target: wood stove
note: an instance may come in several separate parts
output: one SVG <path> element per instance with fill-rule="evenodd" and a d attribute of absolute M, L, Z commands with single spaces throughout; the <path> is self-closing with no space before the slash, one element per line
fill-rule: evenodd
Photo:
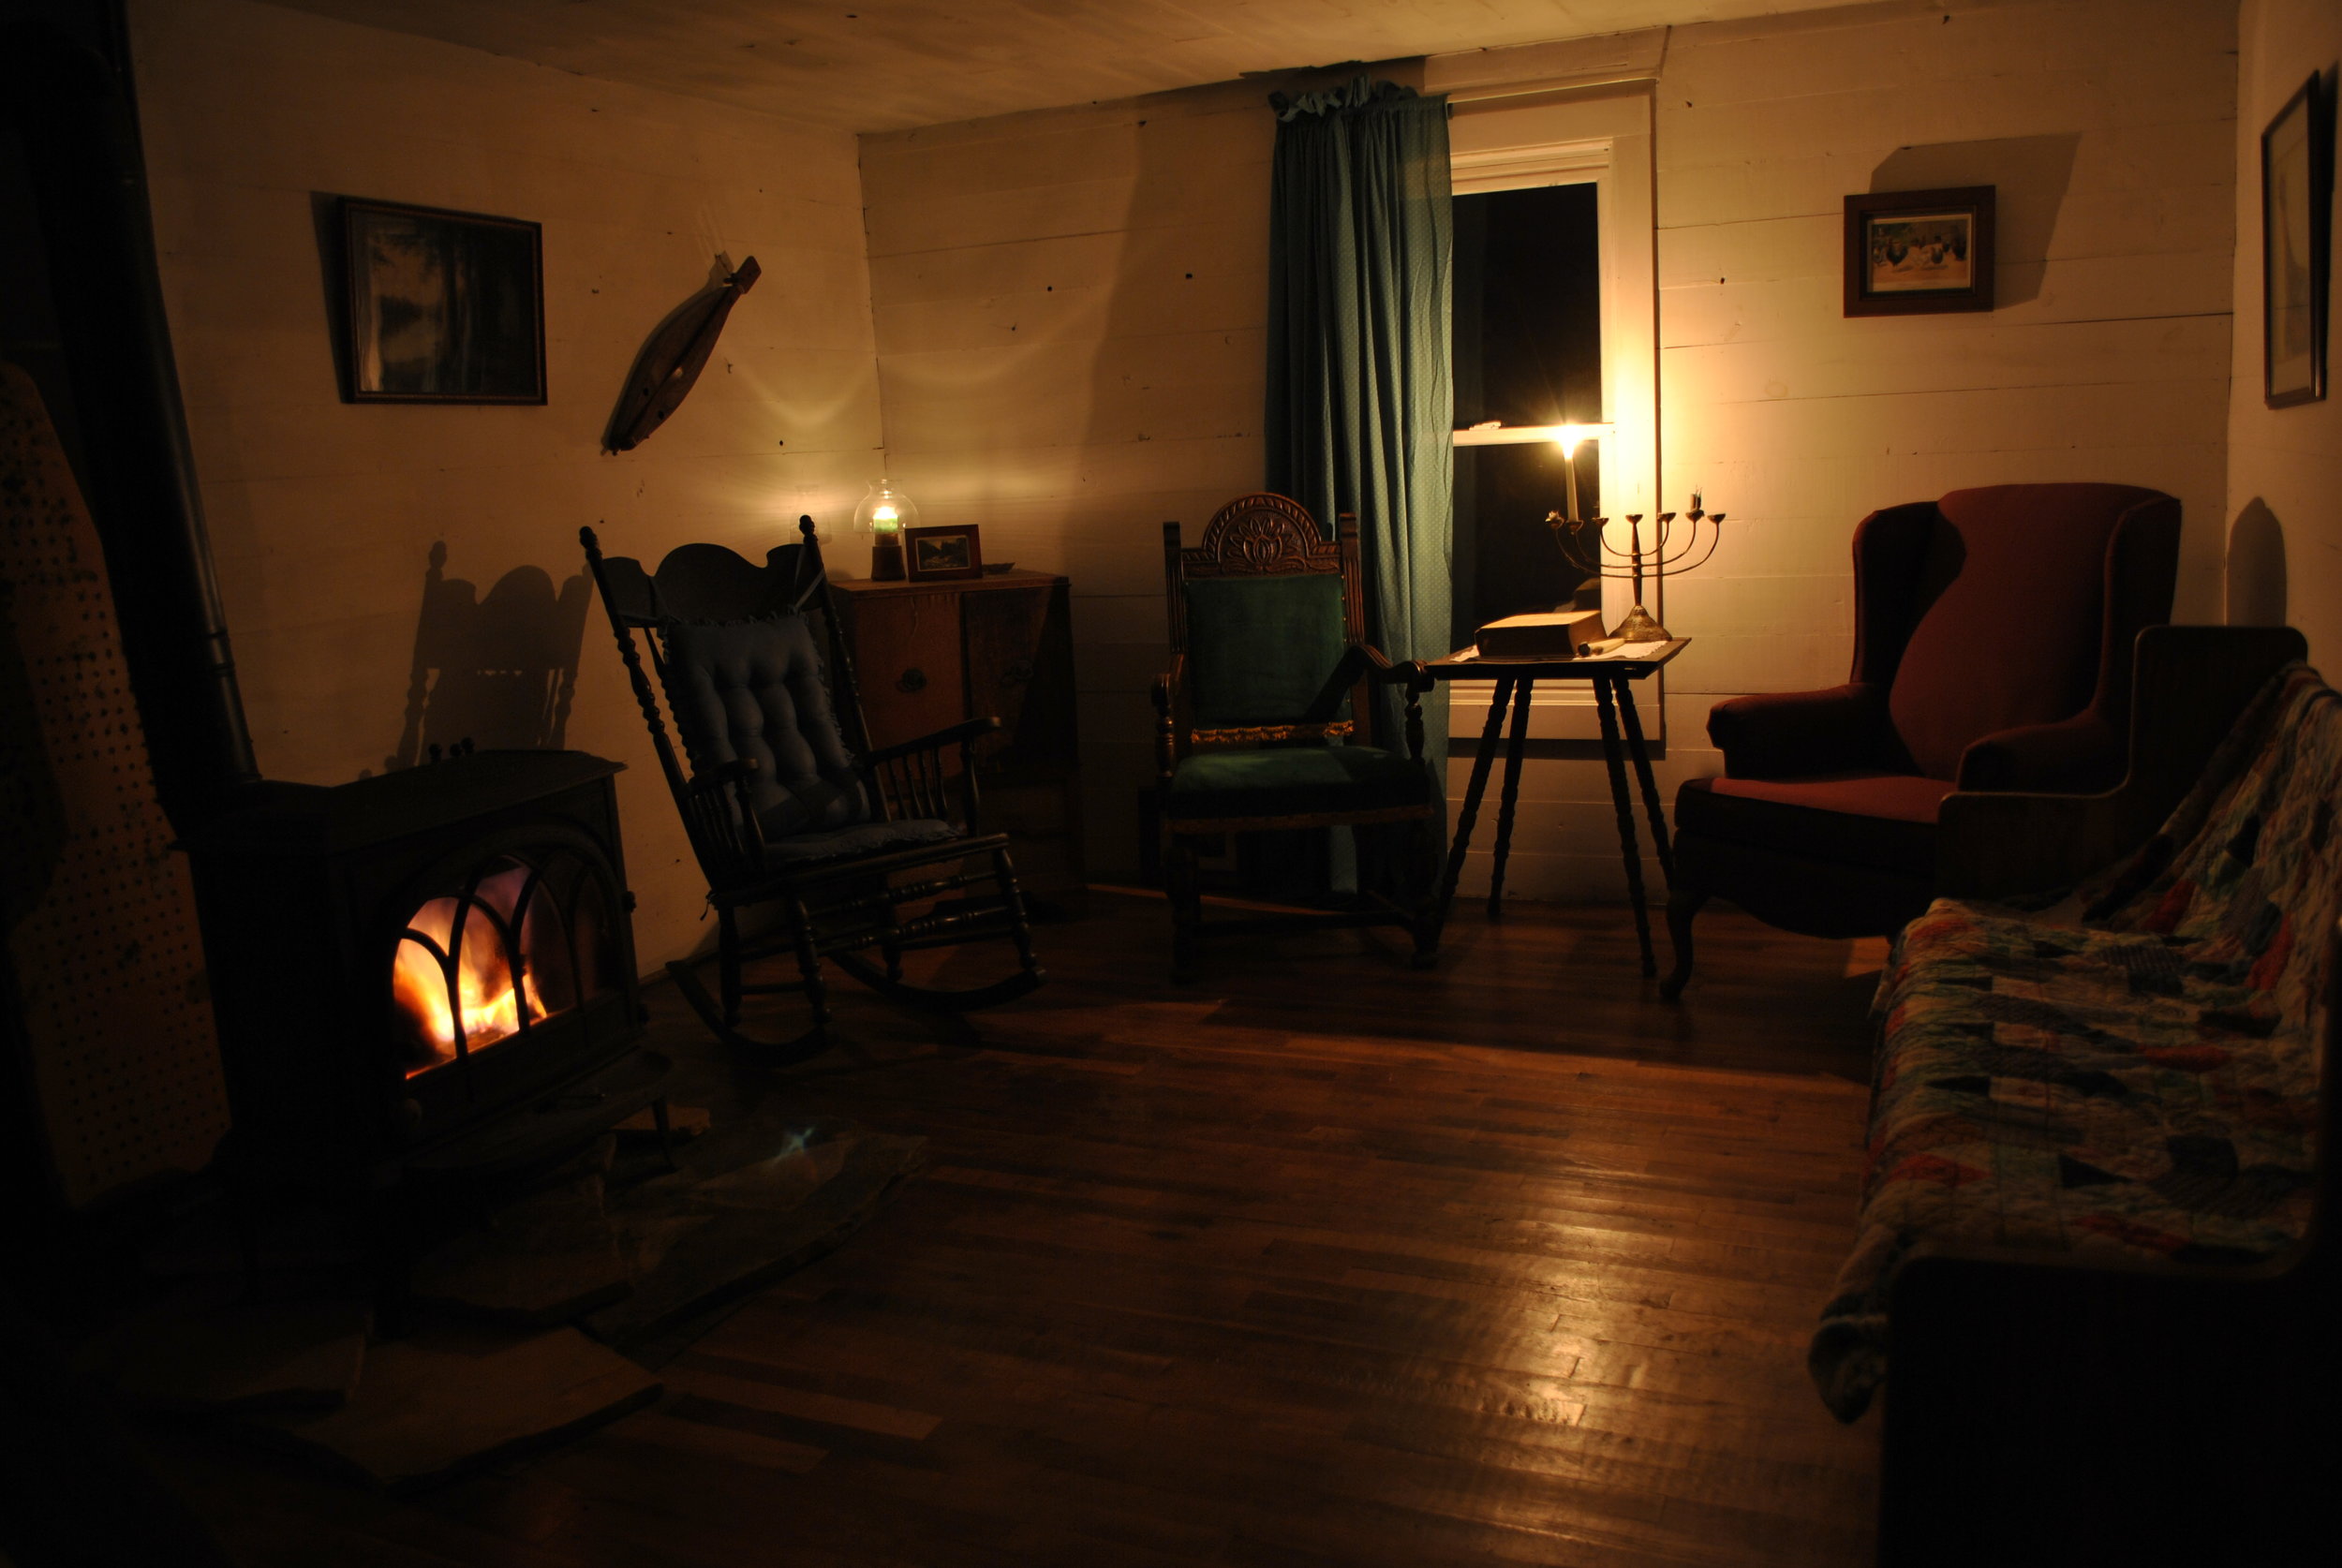
<path fill-rule="evenodd" d="M 188 836 L 232 1115 L 231 1161 L 239 1176 L 379 1189 L 403 1173 L 498 1163 L 607 1126 L 653 1101 L 665 1064 L 637 1048 L 643 1024 L 612 778 L 622 765 L 577 752 L 508 751 L 467 755 L 335 787 L 263 784 L 246 804 Z"/>

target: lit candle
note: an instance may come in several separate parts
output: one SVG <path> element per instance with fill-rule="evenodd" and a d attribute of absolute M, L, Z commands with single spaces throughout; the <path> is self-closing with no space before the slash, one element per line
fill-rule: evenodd
<path fill-rule="evenodd" d="M 1556 442 L 1564 453 L 1567 509 L 1567 517 L 1572 522 L 1581 521 L 1575 461 L 1575 452 L 1579 445 L 1593 433 L 1590 428 L 1577 425 L 1564 425 Z"/>

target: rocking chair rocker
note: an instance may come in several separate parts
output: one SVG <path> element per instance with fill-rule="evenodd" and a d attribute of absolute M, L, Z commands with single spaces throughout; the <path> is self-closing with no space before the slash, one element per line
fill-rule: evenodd
<path fill-rule="evenodd" d="M 810 518 L 803 518 L 802 541 L 773 548 L 762 569 L 718 544 L 680 545 L 650 574 L 633 558 L 602 556 L 591 527 L 580 537 L 660 764 L 718 911 L 719 1000 L 711 998 L 688 960 L 667 965 L 679 993 L 720 1041 L 785 1064 L 817 1055 L 829 1045 L 824 956 L 887 999 L 923 1010 L 960 1013 L 1028 994 L 1045 978 L 1030 946 L 1026 912 L 1002 834 L 982 834 L 971 744 L 1000 721 L 976 717 L 910 742 L 872 750 Z M 997 937 L 1013 942 L 1018 968 L 1003 979 L 971 989 L 945 990 L 905 982 L 903 953 Z M 803 990 L 813 1025 L 793 1041 L 760 1042 L 738 1029 L 743 997 Z M 748 984 L 746 963 L 792 950 L 801 977 L 793 983 Z M 777 921 L 772 934 L 744 941 L 741 911 L 768 905 Z M 645 670 L 633 633 L 643 631 L 659 686 Z M 662 717 L 661 694 L 685 754 L 679 759 Z M 904 908 L 931 900 L 928 911 L 905 916 Z M 861 955 L 877 948 L 883 969 Z"/>

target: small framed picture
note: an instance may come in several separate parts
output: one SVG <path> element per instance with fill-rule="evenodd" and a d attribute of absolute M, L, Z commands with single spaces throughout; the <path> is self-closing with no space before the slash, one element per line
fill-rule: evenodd
<path fill-rule="evenodd" d="M 2333 113 L 2318 75 L 2313 73 L 2271 122 L 2261 136 L 2264 364 L 2264 403 L 2274 408 L 2320 400 L 2326 395 L 2327 300 L 2330 269 Z"/>
<path fill-rule="evenodd" d="M 340 203 L 348 298 L 346 402 L 545 404 L 541 229 L 536 222 L 346 198 Z"/>
<path fill-rule="evenodd" d="M 1994 303 L 1994 186 L 1971 186 L 1934 190 L 1858 194 L 1845 198 L 1845 317 L 1990 311 Z"/>
<path fill-rule="evenodd" d="M 904 531 L 905 563 L 908 578 L 912 581 L 948 581 L 978 578 L 983 574 L 979 529 L 976 525 L 913 527 Z"/>

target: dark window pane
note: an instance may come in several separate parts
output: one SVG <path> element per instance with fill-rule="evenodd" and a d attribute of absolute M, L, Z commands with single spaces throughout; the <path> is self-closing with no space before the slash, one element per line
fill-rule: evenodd
<path fill-rule="evenodd" d="M 1498 420 L 1508 425 L 1599 422 L 1602 417 L 1601 314 L 1596 186 L 1585 184 L 1461 196 L 1455 202 L 1454 377 L 1458 425 Z M 1581 574 L 1568 569 L 1542 519 L 1565 506 L 1564 465 L 1557 447 L 1536 444 L 1457 449 L 1452 640 L 1460 646 L 1478 626 L 1502 615 L 1570 602 Z M 1579 452 L 1579 511 L 1599 514 L 1598 449 L 1589 442 Z"/>

